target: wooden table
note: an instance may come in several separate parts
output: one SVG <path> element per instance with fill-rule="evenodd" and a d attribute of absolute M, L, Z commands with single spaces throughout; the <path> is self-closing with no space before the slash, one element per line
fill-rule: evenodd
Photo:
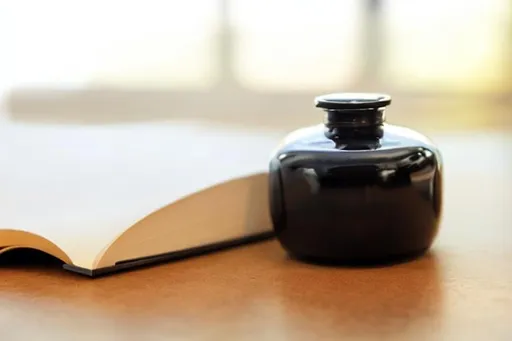
<path fill-rule="evenodd" d="M 446 135 L 438 139 L 444 152 L 446 164 L 446 187 L 442 230 L 431 252 L 425 256 L 407 263 L 378 268 L 335 268 L 305 264 L 289 259 L 275 240 L 160 266 L 93 280 L 63 272 L 58 265 L 48 262 L 38 265 L 3 264 L 0 269 L 0 340 L 172 340 L 176 339 L 241 340 L 512 340 L 512 140 L 505 134 L 477 134 L 471 133 Z"/>

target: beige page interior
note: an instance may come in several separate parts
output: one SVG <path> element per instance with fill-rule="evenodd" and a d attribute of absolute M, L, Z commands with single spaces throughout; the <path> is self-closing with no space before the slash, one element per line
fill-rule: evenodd
<path fill-rule="evenodd" d="M 0 206 L 3 212 L 0 220 L 0 247 L 27 246 L 36 245 L 51 254 L 77 266 L 91 269 L 98 265 L 108 265 L 121 256 L 138 257 L 138 253 L 147 254 L 151 248 L 158 252 L 170 247 L 185 245 L 191 240 L 210 240 L 215 236 L 208 230 L 226 228 L 234 235 L 244 230 L 250 233 L 265 225 L 266 217 L 258 223 L 243 221 L 251 216 L 251 207 L 259 212 L 265 195 L 264 180 L 270 153 L 283 135 L 281 131 L 253 130 L 195 122 L 176 122 L 96 126 L 30 125 L 7 123 L 0 127 L 0 187 Z M 192 195 L 210 188 L 203 197 Z M 196 208 L 201 206 L 202 214 L 191 214 Z M 200 219 L 210 219 L 215 223 L 205 224 Z M 230 216 L 228 202 L 236 213 Z M 176 202 L 176 211 L 168 205 Z M 122 234 L 136 224 L 132 232 Z M 166 233 L 166 238 L 159 238 L 159 233 Z M 245 179 L 228 184 L 229 180 Z M 13 231 L 24 231 L 30 234 L 21 234 Z M 232 230 L 234 225 L 239 226 L 237 231 Z"/>

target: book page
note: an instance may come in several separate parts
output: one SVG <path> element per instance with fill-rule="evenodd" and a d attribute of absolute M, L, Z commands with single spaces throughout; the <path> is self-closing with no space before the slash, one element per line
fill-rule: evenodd
<path fill-rule="evenodd" d="M 255 130 L 196 122 L 177 121 L 151 124 L 138 123 L 134 124 L 97 126 L 33 125 L 7 123 L 0 126 L 0 206 L 2 210 L 0 217 L 0 229 L 14 229 L 28 231 L 42 236 L 56 244 L 79 266 L 88 267 L 100 251 L 116 237 L 145 216 L 185 196 L 230 179 L 267 171 L 269 155 L 282 136 L 280 131 Z"/>

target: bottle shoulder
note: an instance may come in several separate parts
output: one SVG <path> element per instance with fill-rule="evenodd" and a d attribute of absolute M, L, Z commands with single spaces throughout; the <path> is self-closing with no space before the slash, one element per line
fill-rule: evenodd
<path fill-rule="evenodd" d="M 437 150 L 437 148 L 431 140 L 426 136 L 412 129 L 401 126 L 388 124 L 384 124 L 383 135 L 377 143 L 366 144 L 344 143 L 337 143 L 332 139 L 326 137 L 324 125 L 321 124 L 298 129 L 286 135 L 276 150 L 276 152 L 312 152 L 316 151 L 321 152 L 352 153 L 367 153 L 408 148 L 425 148 L 433 150 Z"/>
<path fill-rule="evenodd" d="M 345 144 L 336 142 L 326 137 L 324 124 L 320 124 L 295 130 L 287 135 L 273 153 L 274 158 L 284 160 L 284 158 L 291 160 L 314 160 L 322 162 L 329 162 L 349 164 L 359 164 L 388 163 L 394 160 L 405 160 L 411 158 L 415 158 L 418 153 L 422 154 L 427 151 L 440 167 L 442 162 L 439 150 L 428 137 L 410 128 L 389 124 L 384 124 L 382 138 L 376 143 L 350 143 Z"/>

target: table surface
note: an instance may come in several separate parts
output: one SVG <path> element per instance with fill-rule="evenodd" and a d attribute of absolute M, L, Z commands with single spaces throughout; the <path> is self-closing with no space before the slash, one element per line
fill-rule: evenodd
<path fill-rule="evenodd" d="M 337 340 L 342 339 L 391 340 L 512 340 L 512 332 L 512 172 L 511 140 L 506 135 L 492 135 L 468 133 L 441 138 L 446 164 L 444 214 L 440 233 L 431 251 L 423 257 L 405 263 L 375 268 L 328 267 L 301 263 L 288 258 L 275 239 L 209 255 L 93 280 L 67 273 L 54 263 L 24 264 L 20 262 L 4 262 L 0 268 L 0 339 L 5 340 L 110 340 L 170 340 L 174 339 L 241 340 Z"/>

